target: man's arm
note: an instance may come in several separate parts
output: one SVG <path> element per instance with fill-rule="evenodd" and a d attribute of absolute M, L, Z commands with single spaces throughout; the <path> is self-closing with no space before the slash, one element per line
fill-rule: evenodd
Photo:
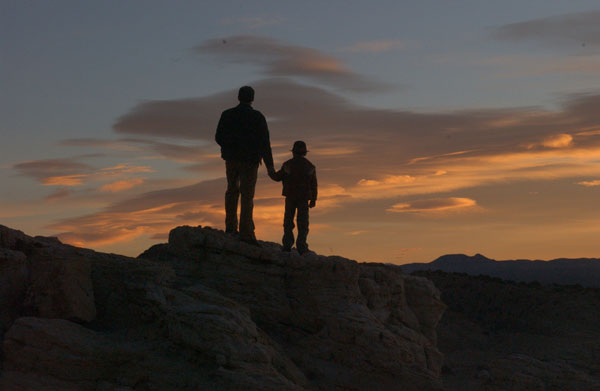
<path fill-rule="evenodd" d="M 310 187 L 311 197 L 309 205 L 311 208 L 315 206 L 316 206 L 316 202 L 318 193 L 318 186 L 316 173 L 316 169 L 314 166 L 312 169 L 312 174 L 310 177 Z"/>
<path fill-rule="evenodd" d="M 228 151 L 236 142 L 236 136 L 234 120 L 232 116 L 234 114 L 231 109 L 222 112 L 221 116 L 218 123 L 216 132 L 215 136 L 215 140 L 222 148 L 226 148 Z"/>
<path fill-rule="evenodd" d="M 273 172 L 269 174 L 270 178 L 275 181 L 279 182 L 282 181 L 285 174 L 283 165 L 282 168 L 278 171 L 273 170 Z"/>
<path fill-rule="evenodd" d="M 226 113 L 222 113 L 219 120 L 215 136 L 215 141 L 216 141 L 218 145 L 223 146 L 225 143 L 225 125 L 226 119 L 225 121 L 224 114 Z"/>
<path fill-rule="evenodd" d="M 270 139 L 268 127 L 265 117 L 260 113 L 259 123 L 259 127 L 261 136 L 261 156 L 270 174 L 275 173 L 271 147 L 270 143 Z"/>

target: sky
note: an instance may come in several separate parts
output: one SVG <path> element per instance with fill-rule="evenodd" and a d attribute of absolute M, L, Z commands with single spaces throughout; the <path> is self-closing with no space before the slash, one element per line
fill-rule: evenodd
<path fill-rule="evenodd" d="M 224 227 L 225 166 L 213 137 L 221 111 L 237 105 L 237 88 L 250 84 L 256 91 L 254 107 L 267 117 L 276 168 L 289 158 L 293 141 L 304 140 L 310 151 L 306 157 L 316 165 L 320 197 L 310 213 L 309 245 L 313 251 L 359 260 L 396 263 L 427 262 L 448 253 L 482 254 L 495 259 L 544 259 L 600 256 L 600 8 L 597 1 L 511 0 L 492 2 L 458 0 L 453 2 L 347 1 L 104 1 L 100 2 L 0 0 L 0 219 L 0 223 L 32 235 L 58 236 L 64 243 L 134 256 L 152 245 L 167 241 L 169 230 L 180 225 Z M 281 242 L 284 205 L 280 184 L 270 180 L 263 165 L 259 168 L 254 214 L 258 239 Z"/>

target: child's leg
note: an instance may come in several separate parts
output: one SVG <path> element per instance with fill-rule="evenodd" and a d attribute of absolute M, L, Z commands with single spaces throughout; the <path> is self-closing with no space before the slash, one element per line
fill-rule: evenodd
<path fill-rule="evenodd" d="M 284 234 L 282 240 L 284 250 L 289 251 L 294 243 L 294 236 L 293 232 L 294 226 L 294 218 L 296 206 L 294 202 L 290 199 L 286 197 L 285 201 L 284 228 Z"/>
<path fill-rule="evenodd" d="M 300 254 L 308 251 L 308 245 L 306 241 L 309 230 L 309 215 L 308 200 L 297 201 L 297 206 L 298 212 L 297 216 L 298 234 L 296 246 Z"/>

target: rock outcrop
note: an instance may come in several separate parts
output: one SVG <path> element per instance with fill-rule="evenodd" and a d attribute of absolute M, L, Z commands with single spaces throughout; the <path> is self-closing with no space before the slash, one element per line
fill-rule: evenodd
<path fill-rule="evenodd" d="M 363 264 L 343 258 L 281 252 L 277 244 L 264 243 L 261 248 L 244 244 L 215 229 L 196 227 L 180 227 L 170 232 L 169 243 L 153 246 L 136 259 L 63 245 L 54 238 L 31 237 L 0 225 L 0 337 L 3 341 L 0 390 L 94 390 L 103 391 L 146 390 L 432 390 L 441 389 L 442 356 L 436 346 L 436 326 L 445 308 L 438 290 L 425 278 L 405 275 L 396 267 L 379 264 Z"/>

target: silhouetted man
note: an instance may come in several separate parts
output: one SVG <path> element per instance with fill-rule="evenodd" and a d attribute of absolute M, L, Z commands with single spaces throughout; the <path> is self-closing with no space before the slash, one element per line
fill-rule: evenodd
<path fill-rule="evenodd" d="M 254 232 L 253 213 L 253 201 L 259 163 L 263 160 L 270 176 L 275 173 L 267 123 L 261 112 L 253 109 L 251 105 L 254 99 L 254 90 L 247 85 L 239 89 L 238 97 L 239 103 L 236 107 L 228 109 L 221 114 L 216 133 L 215 140 L 221 147 L 221 154 L 226 163 L 227 189 L 225 194 L 226 224 L 226 232 L 233 234 L 238 233 L 237 204 L 241 192 L 241 207 L 239 223 L 239 232 L 241 240 L 258 246 Z"/>

